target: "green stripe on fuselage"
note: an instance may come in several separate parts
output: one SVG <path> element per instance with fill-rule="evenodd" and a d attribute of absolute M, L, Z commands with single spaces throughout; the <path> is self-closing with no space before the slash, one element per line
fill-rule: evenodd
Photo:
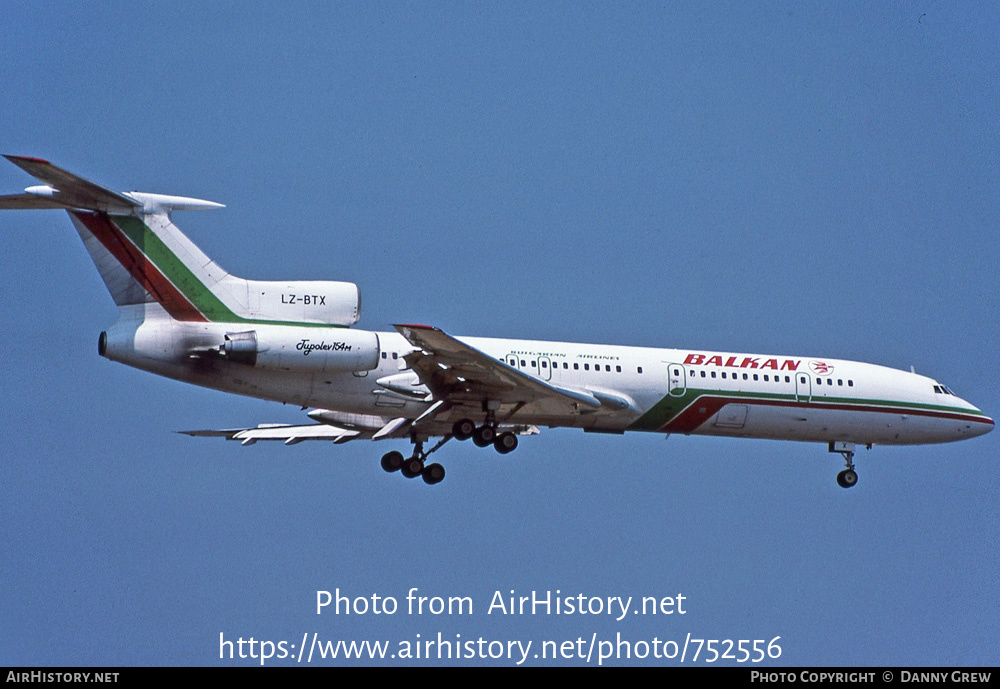
<path fill-rule="evenodd" d="M 955 414 L 985 418 L 986 414 L 981 411 L 955 407 L 888 400 L 818 396 L 814 394 L 810 400 L 800 399 L 794 394 L 782 394 L 688 388 L 681 396 L 665 396 L 630 426 L 629 430 L 655 431 L 674 420 L 700 397 L 726 398 L 737 404 L 742 400 L 789 402 L 798 403 L 804 408 L 822 408 L 824 404 L 831 405 L 848 405 L 873 407 L 876 412 L 880 406 L 889 409 L 911 409 L 915 411 Z"/>
<path fill-rule="evenodd" d="M 795 395 L 788 395 L 765 393 L 740 392 L 721 390 L 712 390 L 687 388 L 681 396 L 665 396 L 649 410 L 629 426 L 629 430 L 637 430 L 654 431 L 662 427 L 677 417 L 700 397 L 708 395 L 715 397 L 731 397 L 736 404 L 742 399 L 759 400 L 796 401 Z"/>

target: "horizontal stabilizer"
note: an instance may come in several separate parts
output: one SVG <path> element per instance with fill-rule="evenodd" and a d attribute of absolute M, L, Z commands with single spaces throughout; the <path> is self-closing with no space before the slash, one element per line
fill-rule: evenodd
<path fill-rule="evenodd" d="M 45 184 L 27 188 L 24 193 L 0 197 L 0 209 L 20 210 L 43 209 L 79 209 L 120 214 L 130 214 L 137 210 L 148 212 L 168 212 L 172 210 L 199 210 L 225 207 L 221 204 L 192 198 L 135 192 L 121 193 L 108 189 L 64 170 L 41 158 L 5 155 L 7 159 Z"/>
<path fill-rule="evenodd" d="M 32 193 L 21 193 L 23 194 L 5 195 L 0 195 L 0 209 L 11 210 L 23 210 L 56 209 L 64 210 L 68 207 L 49 198 Z"/>
<path fill-rule="evenodd" d="M 132 208 L 141 207 L 142 203 L 123 194 L 107 189 L 64 170 L 43 159 L 23 156 L 4 155 L 4 157 L 34 177 L 45 183 L 46 186 L 30 187 L 25 193 L 12 197 L 0 197 L 0 208 L 22 208 L 26 206 L 7 206 L 7 199 L 14 201 L 30 195 L 35 195 L 53 204 L 44 206 L 33 206 L 45 208 L 78 208 L 108 212 L 114 210 L 129 212 Z"/>

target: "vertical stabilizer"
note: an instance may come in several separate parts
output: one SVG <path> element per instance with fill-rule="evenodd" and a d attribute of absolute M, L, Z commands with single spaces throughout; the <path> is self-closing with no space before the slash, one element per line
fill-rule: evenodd
<path fill-rule="evenodd" d="M 42 159 L 19 156 L 5 157 L 45 184 L 27 188 L 24 193 L 0 197 L 0 209 L 66 209 L 116 304 L 121 307 L 157 303 L 174 321 L 350 327 L 360 319 L 360 295 L 356 285 L 346 282 L 324 281 L 263 282 L 234 277 L 209 258 L 173 224 L 170 213 L 176 210 L 204 210 L 225 207 L 217 203 L 194 198 L 135 192 L 115 192 L 63 170 Z"/>

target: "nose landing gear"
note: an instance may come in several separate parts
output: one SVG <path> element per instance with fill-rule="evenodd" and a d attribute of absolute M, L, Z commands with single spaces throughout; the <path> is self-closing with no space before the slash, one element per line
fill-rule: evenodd
<path fill-rule="evenodd" d="M 844 488 L 849 488 L 854 486 L 858 482 L 858 477 L 853 463 L 853 459 L 855 452 L 855 443 L 837 441 L 829 443 L 829 451 L 841 454 L 844 458 L 846 465 L 846 469 L 838 473 L 837 478 L 837 484 Z"/>
<path fill-rule="evenodd" d="M 857 473 L 852 469 L 846 469 L 838 473 L 837 478 L 837 482 L 841 487 L 848 488 L 856 484 L 858 479 Z"/>

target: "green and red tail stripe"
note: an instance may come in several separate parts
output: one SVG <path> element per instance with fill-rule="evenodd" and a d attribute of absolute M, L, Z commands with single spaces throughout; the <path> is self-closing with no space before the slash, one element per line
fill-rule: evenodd
<path fill-rule="evenodd" d="M 129 273 L 167 312 L 173 318 L 180 321 L 197 321 L 204 322 L 209 320 L 167 277 L 146 255 L 138 245 L 128 238 L 119 226 L 106 214 L 74 211 L 73 216 L 77 218 Z"/>

